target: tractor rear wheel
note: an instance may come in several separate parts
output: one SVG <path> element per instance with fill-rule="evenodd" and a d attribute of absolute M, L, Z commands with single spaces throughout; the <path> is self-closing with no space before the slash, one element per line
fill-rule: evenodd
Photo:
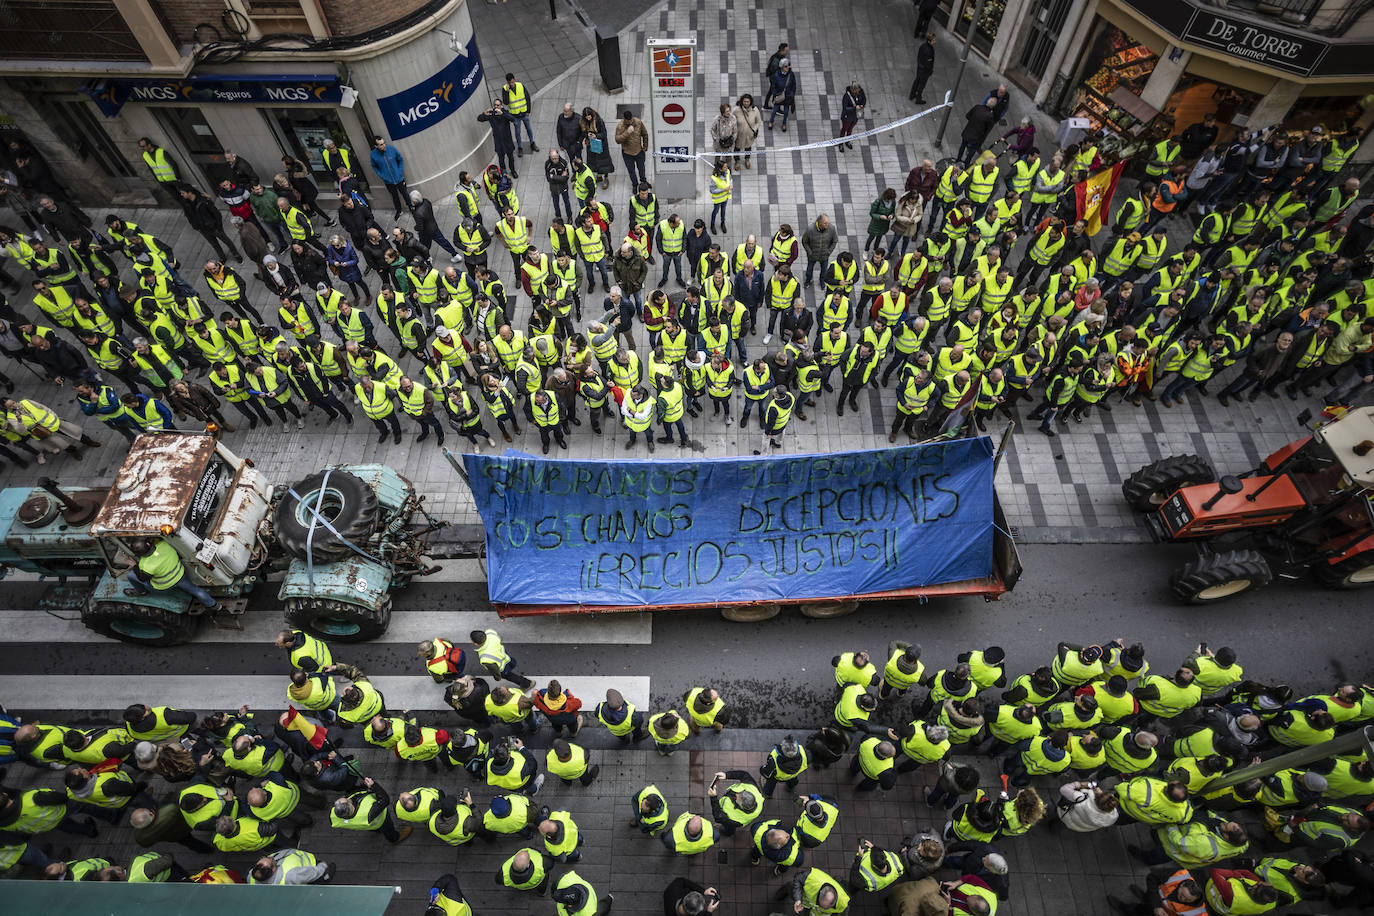
<path fill-rule="evenodd" d="M 1183 486 L 1214 482 L 1216 478 L 1215 471 L 1206 460 L 1196 455 L 1175 455 L 1156 461 L 1132 473 L 1122 484 L 1122 493 L 1133 509 L 1144 512 L 1155 510 L 1170 498 L 1177 489 Z"/>
<path fill-rule="evenodd" d="M 1176 595 L 1189 604 L 1211 604 L 1268 584 L 1273 578 L 1268 562 L 1261 553 L 1253 550 L 1234 550 L 1205 555 L 1187 564 L 1171 577 L 1171 586 Z"/>
<path fill-rule="evenodd" d="M 324 470 L 299 482 L 292 488 L 300 499 L 287 494 L 278 502 L 273 514 L 273 528 L 281 548 L 292 557 L 305 560 L 309 554 L 317 564 L 344 559 L 353 553 L 349 543 L 363 546 L 375 529 L 380 514 L 377 494 L 363 480 L 347 472 L 335 469 L 329 472 L 327 485 Z M 317 524 L 311 537 L 312 508 L 338 532 L 337 536 L 322 524 Z"/>
<path fill-rule="evenodd" d="M 198 630 L 201 617 L 126 602 L 99 601 L 82 610 L 82 621 L 85 626 L 107 637 L 140 645 L 161 647 L 177 645 L 190 641 Z"/>
<path fill-rule="evenodd" d="M 380 638 L 388 629 L 392 611 L 392 597 L 386 594 L 379 607 L 373 608 L 330 599 L 288 598 L 284 607 L 285 622 L 289 627 L 302 629 L 319 638 L 337 642 L 359 642 Z"/>
<path fill-rule="evenodd" d="M 1334 564 L 1323 563 L 1314 567 L 1314 572 L 1321 583 L 1327 587 L 1341 589 L 1356 589 L 1374 586 L 1374 550 L 1367 550 Z"/>

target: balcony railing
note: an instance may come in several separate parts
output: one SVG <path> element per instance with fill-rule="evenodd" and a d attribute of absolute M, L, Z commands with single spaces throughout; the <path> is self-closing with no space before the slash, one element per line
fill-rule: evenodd
<path fill-rule="evenodd" d="M 1264 0 L 1196 0 L 1200 5 L 1239 12 L 1266 19 L 1288 27 L 1320 35 L 1340 37 L 1362 16 L 1374 7 L 1374 0 Z"/>
<path fill-rule="evenodd" d="M 0 60 L 68 60 L 147 61 L 146 54 L 113 3 L 99 0 L 0 0 Z"/>

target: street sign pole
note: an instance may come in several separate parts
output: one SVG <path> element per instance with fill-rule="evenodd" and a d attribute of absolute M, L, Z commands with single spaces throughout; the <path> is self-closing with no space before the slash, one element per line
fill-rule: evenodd
<path fill-rule="evenodd" d="M 651 131 L 650 154 L 656 195 L 663 200 L 690 199 L 696 196 L 697 113 L 695 80 L 697 51 L 695 38 L 681 39 L 651 39 L 647 41 L 650 58 L 649 79 L 650 116 L 647 120 Z"/>

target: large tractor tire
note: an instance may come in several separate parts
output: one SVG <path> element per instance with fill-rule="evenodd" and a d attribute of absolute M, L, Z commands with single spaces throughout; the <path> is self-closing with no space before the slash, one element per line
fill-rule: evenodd
<path fill-rule="evenodd" d="M 1268 562 L 1259 552 L 1252 550 L 1233 550 L 1205 555 L 1187 564 L 1171 578 L 1171 587 L 1178 597 L 1190 604 L 1209 604 L 1224 600 L 1270 583 L 1272 575 Z"/>
<path fill-rule="evenodd" d="M 1319 581 L 1326 587 L 1341 589 L 1356 589 L 1374 586 L 1374 550 L 1367 550 L 1334 564 L 1321 563 L 1313 568 Z"/>
<path fill-rule="evenodd" d="M 199 627 L 201 616 L 172 612 L 164 609 L 123 602 L 99 601 L 83 610 L 82 621 L 85 626 L 107 637 L 135 644 L 158 647 L 177 645 L 191 641 Z"/>
<path fill-rule="evenodd" d="M 358 477 L 343 471 L 330 471 L 326 486 L 324 470 L 297 483 L 293 488 L 299 499 L 287 493 L 274 508 L 273 525 L 278 542 L 286 553 L 297 559 L 306 559 L 308 554 L 317 564 L 345 559 L 353 552 L 346 542 L 362 545 L 374 531 L 379 517 L 379 506 L 376 493 Z M 329 522 L 337 532 L 337 536 L 323 525 L 317 524 L 307 550 L 307 541 L 313 516 L 309 507 L 316 507 L 321 517 Z"/>
<path fill-rule="evenodd" d="M 755 623 L 771 619 L 779 615 L 782 606 L 778 603 L 767 603 L 763 604 L 725 606 L 721 608 L 721 615 L 726 621 L 745 623 Z"/>
<path fill-rule="evenodd" d="M 1158 460 L 1134 472 L 1122 483 L 1122 493 L 1133 509 L 1143 512 L 1153 511 L 1167 501 L 1179 487 L 1215 482 L 1216 472 L 1206 460 L 1196 455 L 1177 455 Z"/>
<path fill-rule="evenodd" d="M 285 621 L 288 627 L 298 628 L 324 640 L 336 642 L 359 642 L 380 638 L 388 629 L 392 611 L 392 599 L 388 594 L 376 609 L 330 599 L 291 598 L 286 600 L 284 608 Z"/>

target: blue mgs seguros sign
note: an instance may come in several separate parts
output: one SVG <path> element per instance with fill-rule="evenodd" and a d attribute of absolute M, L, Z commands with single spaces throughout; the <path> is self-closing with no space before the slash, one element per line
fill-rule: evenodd
<path fill-rule="evenodd" d="M 466 56 L 458 56 L 434 76 L 411 88 L 376 100 L 391 139 L 398 140 L 417 134 L 440 122 L 460 109 L 482 85 L 483 71 L 474 36 L 467 41 Z"/>

